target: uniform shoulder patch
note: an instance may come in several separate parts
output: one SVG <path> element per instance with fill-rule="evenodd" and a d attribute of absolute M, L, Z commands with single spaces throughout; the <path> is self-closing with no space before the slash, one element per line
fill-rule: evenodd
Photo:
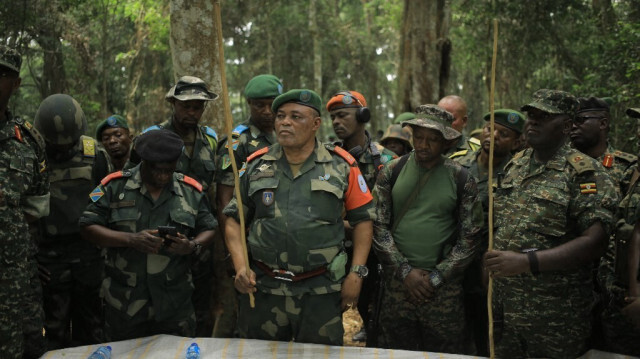
<path fill-rule="evenodd" d="M 355 158 L 345 150 L 339 146 L 327 145 L 326 148 L 335 153 L 344 159 L 350 165 L 354 165 L 356 162 Z"/>
<path fill-rule="evenodd" d="M 571 166 L 575 168 L 575 169 L 579 174 L 595 170 L 595 168 L 587 155 L 580 153 L 572 153 L 567 156 L 567 160 Z"/>
<path fill-rule="evenodd" d="M 462 150 L 455 152 L 449 156 L 450 159 L 457 158 L 455 157 L 460 157 L 465 155 L 470 151 L 467 149 L 463 149 L 465 150 Z"/>
<path fill-rule="evenodd" d="M 205 126 L 204 125 L 205 133 L 206 135 L 213 138 L 217 141 L 218 141 L 218 136 L 216 132 L 211 127 Z"/>
<path fill-rule="evenodd" d="M 202 186 L 198 181 L 191 177 L 184 175 L 181 180 L 185 183 L 195 188 L 198 192 L 202 192 L 203 187 Z"/>
<path fill-rule="evenodd" d="M 522 150 L 518 152 L 513 155 L 512 160 L 514 160 L 522 158 L 524 155 L 525 150 Z"/>
<path fill-rule="evenodd" d="M 84 137 L 82 138 L 83 148 L 83 153 L 84 157 L 95 157 L 96 155 L 96 144 L 93 138 L 88 138 Z"/>
<path fill-rule="evenodd" d="M 103 186 L 108 184 L 111 181 L 115 179 L 124 177 L 128 177 L 130 176 L 130 172 L 118 171 L 110 174 L 103 178 L 100 182 Z"/>
<path fill-rule="evenodd" d="M 232 136 L 236 138 L 238 137 L 244 132 L 249 129 L 249 127 L 245 125 L 241 124 L 237 126 L 232 130 Z"/>
<path fill-rule="evenodd" d="M 21 120 L 21 121 L 17 123 L 33 138 L 42 149 L 45 149 L 46 144 L 44 139 L 38 130 L 29 122 L 25 120 Z"/>
<path fill-rule="evenodd" d="M 145 133 L 152 130 L 158 130 L 164 128 L 160 125 L 154 125 L 152 126 L 151 126 L 142 131 L 142 133 Z"/>
<path fill-rule="evenodd" d="M 269 148 L 268 147 L 264 147 L 264 148 L 257 150 L 247 157 L 246 163 L 248 163 L 250 162 L 254 159 L 263 155 L 268 152 Z"/>
<path fill-rule="evenodd" d="M 628 162 L 632 163 L 637 161 L 638 159 L 638 157 L 632 154 L 617 150 L 613 153 L 616 158 L 619 158 Z"/>
<path fill-rule="evenodd" d="M 474 137 L 472 137 L 467 140 L 469 146 L 473 151 L 477 151 L 481 146 L 481 141 Z"/>

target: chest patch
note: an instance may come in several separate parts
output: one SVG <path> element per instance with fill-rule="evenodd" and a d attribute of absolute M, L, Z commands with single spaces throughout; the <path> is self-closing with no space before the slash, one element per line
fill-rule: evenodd
<path fill-rule="evenodd" d="M 266 206 L 270 206 L 274 201 L 274 192 L 271 190 L 266 190 L 263 192 L 262 199 L 262 203 Z"/>

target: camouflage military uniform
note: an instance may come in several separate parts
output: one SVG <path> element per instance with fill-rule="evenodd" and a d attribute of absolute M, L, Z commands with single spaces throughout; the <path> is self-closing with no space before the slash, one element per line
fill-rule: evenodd
<path fill-rule="evenodd" d="M 640 220 L 640 187 L 637 179 L 618 206 L 617 219 L 615 235 L 610 243 L 605 254 L 602 258 L 598 270 L 598 282 L 602 291 L 603 309 L 600 315 L 605 346 L 604 350 L 622 354 L 640 356 L 640 332 L 627 317 L 620 312 L 627 304 L 624 299 L 628 294 L 628 275 L 626 271 L 628 267 L 626 259 L 628 251 L 628 246 L 634 225 Z M 639 168 L 636 164 L 627 170 L 628 174 L 624 177 L 628 180 L 632 178 L 632 173 Z"/>
<path fill-rule="evenodd" d="M 480 149 L 481 145 L 479 140 L 475 138 L 468 138 L 463 135 L 460 139 L 458 143 L 448 151 L 445 155 L 452 159 L 470 154 Z"/>
<path fill-rule="evenodd" d="M 191 256 L 171 254 L 163 250 L 156 254 L 146 254 L 131 248 L 112 247 L 106 250 L 105 278 L 102 283 L 102 292 L 105 302 L 105 337 L 110 341 L 129 339 L 156 334 L 171 334 L 192 337 L 195 333 L 195 315 L 191 300 L 193 288 L 190 266 Z M 145 229 L 152 229 L 166 225 L 175 226 L 179 232 L 191 238 L 203 231 L 213 229 L 218 225 L 211 213 L 205 196 L 191 185 L 187 185 L 183 174 L 174 173 L 172 189 L 163 191 L 157 200 L 153 200 L 142 183 L 139 165 L 129 171 L 118 172 L 103 181 L 91 194 L 92 203 L 87 207 L 80 220 L 80 226 L 100 225 L 116 231 L 135 233 Z"/>
<path fill-rule="evenodd" d="M 479 203 L 475 202 L 477 191 L 475 180 L 468 175 L 461 194 L 462 198 L 454 198 L 455 203 L 451 206 L 457 209 L 452 214 L 459 219 L 457 234 L 453 236 L 452 244 L 446 241 L 441 245 L 441 258 L 434 268 L 420 268 L 431 271 L 438 270 L 444 279 L 444 284 L 428 302 L 423 305 L 415 305 L 407 301 L 408 293 L 403 281 L 413 268 L 406 255 L 399 250 L 391 230 L 393 223 L 393 204 L 391 179 L 393 170 L 400 160 L 394 160 L 386 165 L 379 177 L 373 193 L 377 200 L 376 213 L 377 217 L 374 228 L 374 248 L 382 264 L 386 266 L 384 282 L 385 288 L 382 301 L 382 310 L 380 314 L 380 334 L 379 343 L 380 347 L 414 350 L 423 350 L 461 353 L 469 351 L 463 338 L 465 329 L 462 284 L 462 276 L 465 269 L 480 250 L 483 243 L 479 235 L 482 227 L 482 215 Z M 461 169 L 459 165 L 448 159 L 443 159 L 441 166 L 445 167 L 455 188 Z M 414 161 L 413 152 L 407 161 Z M 415 203 L 409 210 L 421 204 Z M 438 191 L 437 187 L 429 191 Z"/>
<path fill-rule="evenodd" d="M 44 292 L 45 327 L 50 348 L 60 348 L 76 345 L 94 344 L 102 342 L 102 305 L 99 292 L 103 269 L 103 261 L 100 249 L 81 238 L 77 223 L 87 202 L 87 196 L 100 179 L 108 174 L 108 162 L 106 153 L 98 150 L 97 141 L 87 136 L 81 136 L 77 144 L 62 159 L 49 158 L 48 172 L 51 182 L 50 214 L 41 220 L 42 233 L 39 245 L 38 262 L 49 271 L 51 280 L 43 286 Z M 70 334 L 70 322 L 72 322 L 73 330 Z"/>
<path fill-rule="evenodd" d="M 630 175 L 629 168 L 637 162 L 637 156 L 614 149 L 609 143 L 607 149 L 597 160 L 604 166 L 606 171 L 615 185 L 619 198 L 621 198 L 625 195 L 629 185 Z"/>
<path fill-rule="evenodd" d="M 243 337 L 258 339 L 289 341 L 293 338 L 297 341 L 324 344 L 341 345 L 343 337 L 340 305 L 342 281 L 345 275 L 346 255 L 343 248 L 344 232 L 342 213 L 346 208 L 346 218 L 352 225 L 373 219 L 372 199 L 357 166 L 352 167 L 329 145 L 318 145 L 316 140 L 316 148 L 300 168 L 299 174 L 294 178 L 281 146 L 276 144 L 255 154 L 261 156 L 248 163 L 248 167 L 241 179 L 241 191 L 245 216 L 250 227 L 247 242 L 253 261 L 250 269 L 256 272 L 257 280 L 256 307 L 249 310 L 246 295 L 241 296 L 238 324 L 238 329 Z M 327 271 L 299 281 L 285 281 L 267 275 L 266 268 L 281 269 L 299 275 L 328 266 Z M 236 197 L 224 209 L 224 214 L 239 221 Z M 357 202 L 367 196 L 369 202 Z M 356 160 L 346 154 L 353 164 Z"/>
<path fill-rule="evenodd" d="M 596 222 L 600 222 L 606 232 L 610 231 L 612 224 L 612 212 L 617 201 L 614 185 L 598 162 L 564 144 L 546 164 L 538 164 L 533 157 L 533 149 L 528 149 L 517 154 L 507 166 L 505 175 L 495 194 L 495 249 L 519 252 L 529 249 L 543 250 L 556 247 L 574 239 Z M 576 270 L 542 272 L 535 276 L 527 272 L 513 277 L 495 278 L 493 310 L 496 333 L 496 356 L 504 358 L 537 357 L 555 357 L 576 358 L 584 349 L 590 330 L 589 314 L 592 302 L 592 283 L 590 266 L 586 264 Z"/>
<path fill-rule="evenodd" d="M 215 167 L 215 159 L 218 142 L 217 135 L 214 130 L 207 126 L 198 126 L 195 139 L 191 146 L 185 138 L 185 147 L 193 146 L 192 156 L 184 150 L 178 161 L 175 172 L 182 173 L 195 179 L 203 186 L 203 191 L 208 192 L 210 207 L 215 201 L 211 195 L 214 187 Z M 196 260 L 192 260 L 192 272 L 195 289 L 193 295 L 193 301 L 196 312 L 198 336 L 210 336 L 213 329 L 213 318 L 211 310 L 211 304 L 213 280 L 213 248 L 209 246 L 202 249 Z M 144 131 L 162 128 L 178 133 L 170 120 L 149 128 Z"/>
<path fill-rule="evenodd" d="M 28 345 L 41 347 L 41 342 L 24 342 L 23 331 L 27 341 L 34 338 L 29 336 L 33 331 L 42 330 L 42 319 L 41 292 L 38 279 L 32 276 L 36 265 L 33 260 L 34 250 L 25 213 L 35 217 L 40 217 L 48 213 L 48 175 L 44 172 L 45 167 L 43 150 L 31 134 L 31 125 L 17 118 L 13 118 L 8 111 L 5 116 L 9 120 L 0 125 L 0 159 L 3 163 L 0 176 L 0 219 L 2 229 L 0 257 L 0 352 L 3 358 L 22 358 L 23 352 L 24 346 Z"/>

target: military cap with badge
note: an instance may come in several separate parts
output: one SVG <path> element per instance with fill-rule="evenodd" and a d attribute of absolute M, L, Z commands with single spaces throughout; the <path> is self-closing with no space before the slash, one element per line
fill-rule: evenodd
<path fill-rule="evenodd" d="M 311 90 L 305 89 L 293 89 L 276 97 L 272 105 L 272 110 L 275 114 L 277 111 L 283 104 L 291 102 L 306 106 L 316 110 L 319 115 L 321 113 L 322 101 L 319 95 L 315 92 Z"/>
<path fill-rule="evenodd" d="M 499 109 L 494 111 L 494 122 L 513 130 L 519 134 L 523 132 L 525 121 L 525 116 L 521 113 L 517 111 L 510 109 Z M 483 117 L 485 121 L 489 121 L 491 113 L 489 112 L 484 115 Z"/>
<path fill-rule="evenodd" d="M 274 98 L 282 94 L 283 90 L 283 86 L 279 78 L 273 75 L 266 74 L 254 76 L 247 84 L 244 90 L 244 94 L 247 99 L 263 99 Z"/>
<path fill-rule="evenodd" d="M 537 109 L 547 113 L 556 115 L 565 114 L 574 117 L 578 106 L 578 102 L 575 96 L 567 92 L 558 90 L 540 89 L 533 94 L 533 101 L 526 105 L 522 106 L 521 111 L 527 111 L 531 109 Z"/>
<path fill-rule="evenodd" d="M 102 121 L 97 125 L 96 130 L 96 139 L 100 139 L 102 133 L 105 129 L 110 128 L 118 128 L 129 129 L 128 123 L 125 118 L 119 115 L 111 115 L 106 119 Z"/>

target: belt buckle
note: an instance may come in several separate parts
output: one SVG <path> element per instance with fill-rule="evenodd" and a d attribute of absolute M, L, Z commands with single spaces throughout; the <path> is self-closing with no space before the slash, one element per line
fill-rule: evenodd
<path fill-rule="evenodd" d="M 294 279 L 295 275 L 293 272 L 284 270 L 282 269 L 272 269 L 273 273 L 275 274 L 274 278 L 280 280 L 284 281 L 293 282 L 293 277 Z"/>

